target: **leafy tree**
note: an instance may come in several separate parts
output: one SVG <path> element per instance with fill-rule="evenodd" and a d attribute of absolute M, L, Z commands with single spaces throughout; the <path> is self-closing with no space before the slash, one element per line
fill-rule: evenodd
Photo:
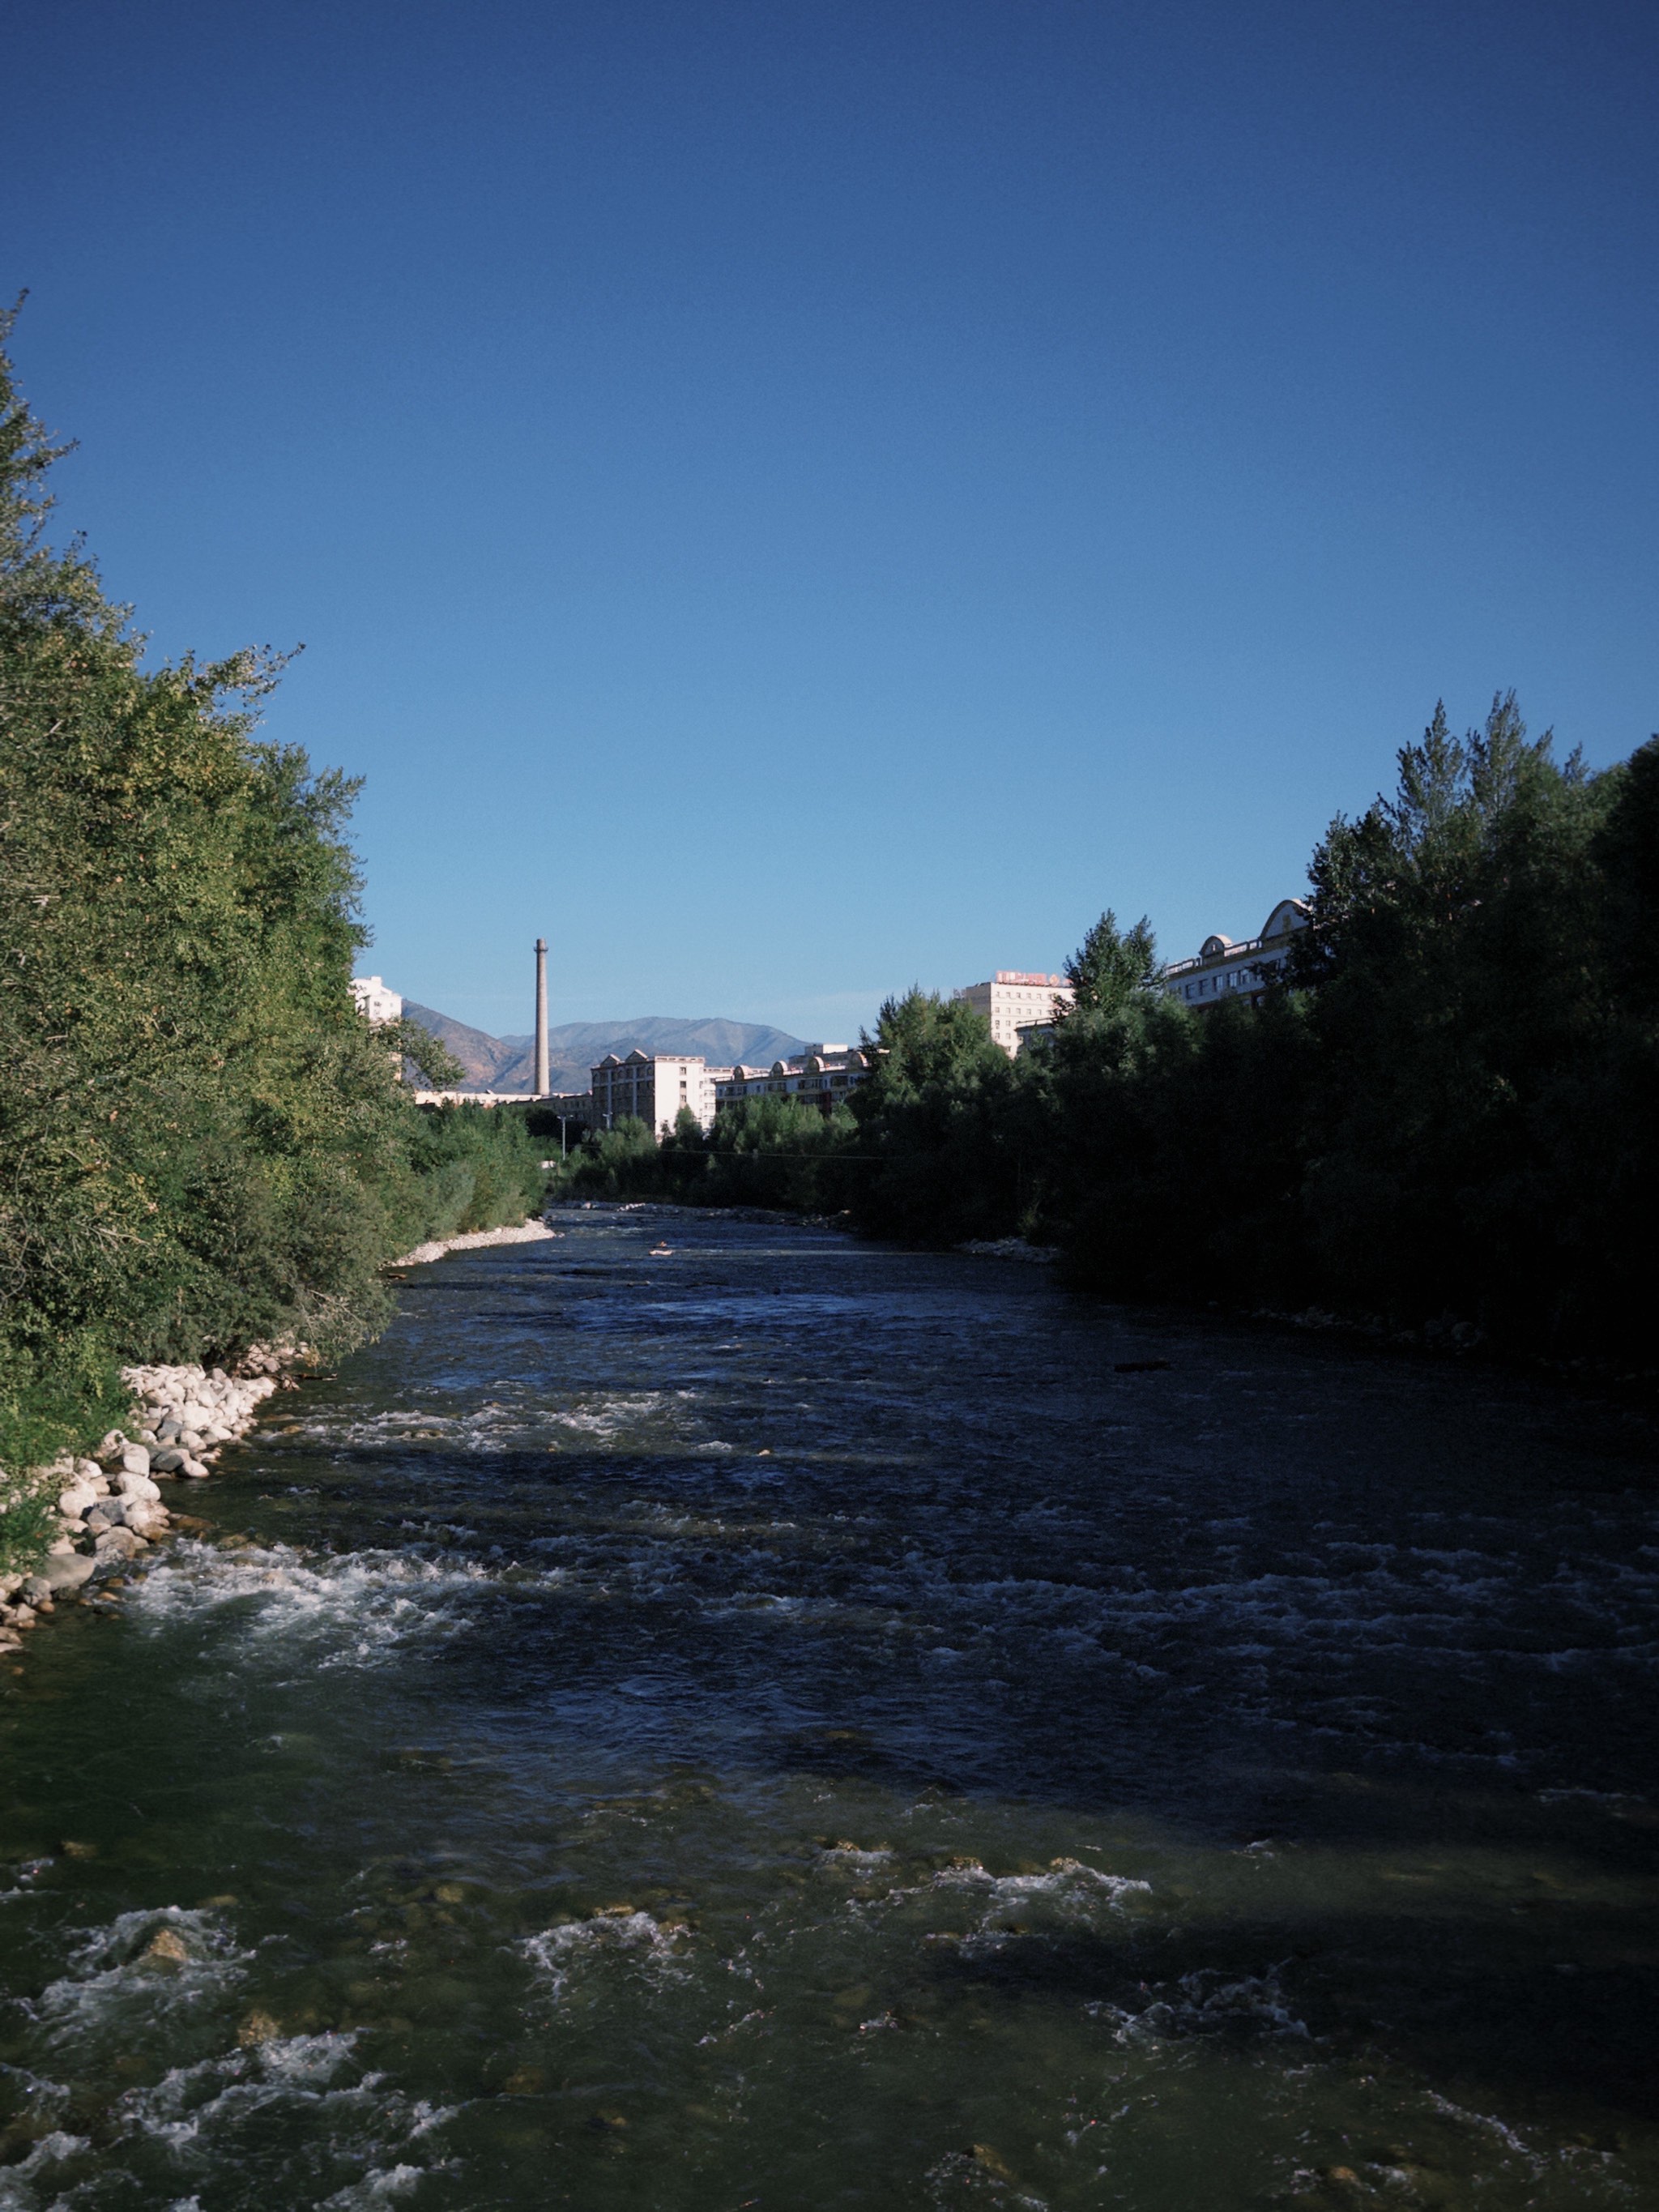
<path fill-rule="evenodd" d="M 1638 749 L 1608 780 L 1609 805 L 1596 841 L 1595 858 L 1603 888 L 1599 951 L 1620 1005 L 1642 1018 L 1659 1011 L 1659 969 L 1652 952 L 1659 939 L 1659 735 Z"/>
<path fill-rule="evenodd" d="M 407 1230 L 399 1230 L 399 1240 L 410 1245 L 425 1238 L 465 1233 L 523 1218 L 539 1209 L 548 1182 L 526 1108 L 510 1104 L 490 1107 L 463 1102 L 420 1108 L 408 1139 L 409 1164 L 396 1199 Z"/>
<path fill-rule="evenodd" d="M 592 1197 L 645 1196 L 659 1194 L 665 1182 L 659 1146 L 647 1122 L 635 1116 L 621 1115 L 608 1130 L 588 1130 L 580 1146 L 561 1163 L 551 1185 L 556 1194 Z"/>
<path fill-rule="evenodd" d="M 838 1101 L 827 1112 L 812 1101 L 795 1096 L 763 1093 L 721 1108 L 706 1140 L 708 1175 L 698 1194 L 705 1202 L 750 1205 L 819 1214 L 842 1212 L 855 1186 L 860 1164 L 853 1157 L 859 1130 L 846 1104 Z"/>
<path fill-rule="evenodd" d="M 453 1205 L 422 1179 L 433 1158 L 421 1115 L 396 1079 L 400 1050 L 432 1060 L 428 1041 L 364 1023 L 349 990 L 354 957 L 363 944 L 356 863 L 345 836 L 355 784 L 259 736 L 258 714 L 282 667 L 268 652 L 149 666 L 126 610 L 109 600 L 85 552 L 47 544 L 48 471 L 61 452 L 30 411 L 0 353 L 0 1437 L 36 1436 L 42 1407 L 77 1404 L 95 1418 L 113 1358 L 222 1358 L 256 1338 L 292 1334 L 335 1351 L 361 1340 L 388 1310 L 379 1267 Z M 524 1183 L 501 1179 L 500 1204 L 522 1207 Z"/>
<path fill-rule="evenodd" d="M 1583 1133 L 1571 1127 L 1567 1101 L 1600 1054 L 1609 1011 L 1607 971 L 1596 956 L 1601 885 L 1595 853 L 1613 785 L 1588 775 L 1577 755 L 1557 763 L 1549 734 L 1530 739 L 1511 694 L 1496 699 L 1484 727 L 1456 738 L 1439 709 L 1419 744 L 1401 750 L 1398 788 L 1352 824 L 1339 819 L 1313 857 L 1312 925 L 1294 947 L 1293 981 L 1314 989 L 1310 1009 L 1319 1065 L 1313 1107 L 1318 1136 L 1303 1199 L 1323 1295 L 1407 1321 L 1447 1314 L 1540 1344 L 1577 1327 L 1570 1314 L 1589 1279 Z"/>
<path fill-rule="evenodd" d="M 1008 1112 L 1015 1083 L 1011 1061 L 993 1037 L 988 1023 L 965 1003 L 915 989 L 883 1004 L 874 1034 L 861 1040 L 872 1072 L 848 1098 L 865 1167 L 853 1190 L 852 1210 L 863 1224 L 924 1241 L 948 1243 L 1010 1232 L 1018 1215 L 1018 1163 L 1009 1137 Z"/>
<path fill-rule="evenodd" d="M 465 1070 L 443 1043 L 422 1025 L 403 1017 L 395 1024 L 382 1024 L 382 1043 L 398 1056 L 404 1081 L 415 1081 L 432 1090 L 455 1087 L 465 1080 Z"/>
<path fill-rule="evenodd" d="M 1061 1000 L 1056 1017 L 1064 1021 L 1073 1012 L 1115 1012 L 1136 994 L 1156 991 L 1162 972 L 1150 919 L 1144 916 L 1126 932 L 1120 931 L 1114 912 L 1109 908 L 1089 931 L 1081 945 L 1066 962 L 1064 971 L 1073 994 L 1070 1009 Z"/>

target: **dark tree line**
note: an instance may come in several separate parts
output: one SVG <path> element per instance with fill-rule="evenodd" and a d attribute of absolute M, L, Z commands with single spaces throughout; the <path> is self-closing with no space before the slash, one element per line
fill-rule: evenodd
<path fill-rule="evenodd" d="M 915 990 L 888 1001 L 866 1044 L 876 1065 L 831 1126 L 723 1112 L 709 1139 L 688 1128 L 663 1149 L 635 1133 L 636 1170 L 611 1159 L 607 1187 L 848 1211 L 866 1232 L 941 1244 L 1019 1233 L 1060 1246 L 1071 1279 L 1115 1296 L 1333 1310 L 1403 1328 L 1443 1322 L 1533 1351 L 1651 1361 L 1644 1281 L 1656 1234 L 1656 1132 L 1659 1130 L 1659 981 L 1651 951 L 1659 909 L 1659 739 L 1599 775 L 1527 733 L 1511 696 L 1475 732 L 1455 737 L 1443 714 L 1400 757 L 1397 791 L 1331 828 L 1310 861 L 1311 927 L 1297 933 L 1291 966 L 1256 1005 L 1224 1001 L 1201 1013 L 1163 992 L 1151 927 L 1102 916 L 1067 967 L 1077 999 L 1050 1038 L 1011 1062 L 968 1006 Z"/>

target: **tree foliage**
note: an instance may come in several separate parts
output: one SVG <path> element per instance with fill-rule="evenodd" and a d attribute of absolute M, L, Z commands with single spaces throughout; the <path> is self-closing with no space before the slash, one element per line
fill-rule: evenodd
<path fill-rule="evenodd" d="M 1109 908 L 1087 933 L 1081 946 L 1066 963 L 1064 973 L 1073 991 L 1071 1006 L 1058 1002 L 1058 1018 L 1063 1022 L 1075 1013 L 1116 1012 L 1138 994 L 1155 991 L 1162 971 L 1150 919 L 1144 916 L 1127 931 L 1121 931 L 1113 911 Z"/>
<path fill-rule="evenodd" d="M 362 929 L 357 868 L 345 836 L 355 784 L 259 736 L 258 713 L 282 665 L 268 651 L 156 665 L 79 545 L 54 552 L 45 537 L 54 445 L 24 402 L 0 354 L 0 1401 L 15 1425 L 68 1374 L 109 1359 L 219 1358 L 254 1339 L 291 1334 L 334 1350 L 359 1340 L 386 1312 L 380 1264 L 457 1205 L 453 1172 L 433 1181 L 433 1145 L 423 1118 L 395 1081 L 400 1052 L 432 1060 L 432 1040 L 365 1024 L 349 990 Z M 521 1209 L 528 1186 L 521 1175 L 501 1199 Z"/>
<path fill-rule="evenodd" d="M 1503 696 L 1481 728 L 1456 738 L 1439 709 L 1420 741 L 1401 751 L 1396 787 L 1353 823 L 1338 818 L 1311 860 L 1312 926 L 1295 940 L 1289 992 L 1195 1017 L 1168 1002 L 1112 1024 L 1083 1017 L 1060 1030 L 1042 1074 L 1052 1178 L 1046 1221 L 1080 1278 L 1118 1292 L 1326 1305 L 1404 1326 L 1455 1320 L 1532 1349 L 1640 1351 L 1640 1257 L 1654 1229 L 1655 1032 L 1653 987 L 1631 951 L 1654 906 L 1659 832 L 1659 744 L 1601 776 L 1528 733 L 1512 696 Z"/>
<path fill-rule="evenodd" d="M 757 1206 L 812 1213 L 840 1212 L 847 1201 L 854 1124 L 846 1107 L 839 1103 L 829 1112 L 796 1096 L 762 1095 L 721 1107 L 707 1133 L 690 1108 L 681 1108 L 672 1132 L 658 1143 L 646 1122 L 624 1116 L 610 1130 L 591 1132 L 555 1172 L 553 1190 L 573 1197 L 654 1198 L 682 1204 Z"/>
<path fill-rule="evenodd" d="M 1497 698 L 1483 729 L 1454 738 L 1443 711 L 1399 757 L 1398 788 L 1355 823 L 1335 822 L 1311 863 L 1313 927 L 1297 941 L 1292 974 L 1309 995 L 1317 1063 L 1310 1127 L 1316 1133 L 1302 1194 L 1314 1267 L 1328 1284 L 1358 1288 L 1380 1310 L 1463 1315 L 1509 1337 L 1565 1343 L 1622 1328 L 1610 1290 L 1625 1238 L 1609 1200 L 1620 1189 L 1636 1203 L 1651 1147 L 1636 1105 L 1654 1036 L 1623 976 L 1620 918 L 1632 912 L 1650 854 L 1624 799 L 1647 787 L 1645 763 L 1592 777 L 1577 755 L 1558 762 L 1548 734 L 1530 739 L 1511 695 Z"/>
<path fill-rule="evenodd" d="M 861 1038 L 872 1072 L 848 1098 L 863 1162 L 850 1197 L 854 1216 L 867 1229 L 924 1241 L 953 1242 L 996 1232 L 994 1224 L 1018 1207 L 1018 1170 L 1006 1113 L 1012 1085 L 1012 1063 L 994 1040 L 988 1022 L 966 1004 L 915 988 L 883 1004 L 874 1032 Z"/>

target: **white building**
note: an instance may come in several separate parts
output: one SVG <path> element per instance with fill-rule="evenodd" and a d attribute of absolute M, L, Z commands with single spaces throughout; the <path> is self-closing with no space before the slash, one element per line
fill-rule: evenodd
<path fill-rule="evenodd" d="M 714 1070 L 716 1105 L 732 1104 L 750 1097 L 774 1096 L 795 1097 L 827 1110 L 866 1076 L 870 1066 L 861 1050 L 838 1042 L 819 1042 L 806 1044 L 799 1058 L 773 1062 L 769 1069 L 738 1064 L 730 1069 Z"/>
<path fill-rule="evenodd" d="M 359 1011 L 371 1024 L 377 1026 L 402 1019 L 404 1002 L 400 995 L 388 988 L 380 975 L 354 979 L 349 986 Z"/>
<path fill-rule="evenodd" d="M 689 1107 L 704 1130 L 711 1126 L 716 1108 L 715 1078 L 726 1070 L 711 1071 L 700 1055 L 649 1055 L 637 1048 L 624 1058 L 611 1054 L 592 1069 L 590 1121 L 596 1129 L 608 1129 L 626 1115 L 642 1120 L 658 1138 L 671 1133 L 681 1108 Z"/>
<path fill-rule="evenodd" d="M 1257 937 L 1237 942 L 1218 933 L 1206 938 L 1197 955 L 1166 968 L 1163 979 L 1164 989 L 1199 1011 L 1206 1011 L 1229 998 L 1257 1001 L 1267 984 L 1287 965 L 1293 933 L 1309 925 L 1310 911 L 1305 900 L 1284 898 L 1273 909 Z"/>
<path fill-rule="evenodd" d="M 990 980 L 954 991 L 952 1000 L 965 1002 L 988 1021 L 994 1040 L 1012 1057 L 1022 1048 L 1021 1029 L 1052 1022 L 1057 1007 L 1069 1007 L 1074 994 L 1062 975 L 1006 970 L 997 971 Z"/>
<path fill-rule="evenodd" d="M 462 1105 L 491 1108 L 502 1104 L 524 1105 L 532 1103 L 528 1094 L 522 1092 L 511 1093 L 451 1088 L 447 1089 L 416 1089 L 412 1093 L 414 1103 L 419 1105 Z"/>

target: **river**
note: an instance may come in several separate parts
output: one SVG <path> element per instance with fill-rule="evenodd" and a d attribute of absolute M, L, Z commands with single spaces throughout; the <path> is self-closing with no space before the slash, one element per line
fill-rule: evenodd
<path fill-rule="evenodd" d="M 805 1227 L 637 1210 L 566 1213 L 559 1241 L 461 1255 L 410 1275 L 386 1339 L 289 1396 L 203 1494 L 216 1530 L 157 1554 L 110 1612 L 62 1610 L 0 1692 L 0 2206 L 7 2212 L 574 2206 L 583 2212 L 988 2207 L 1255 2212 L 1264 2207 L 1624 2208 L 1658 2203 L 1655 1486 L 1650 1432 L 1635 1415 L 1540 1383 L 1193 1317 L 1098 1306 L 1015 1261 L 899 1253 Z"/>

